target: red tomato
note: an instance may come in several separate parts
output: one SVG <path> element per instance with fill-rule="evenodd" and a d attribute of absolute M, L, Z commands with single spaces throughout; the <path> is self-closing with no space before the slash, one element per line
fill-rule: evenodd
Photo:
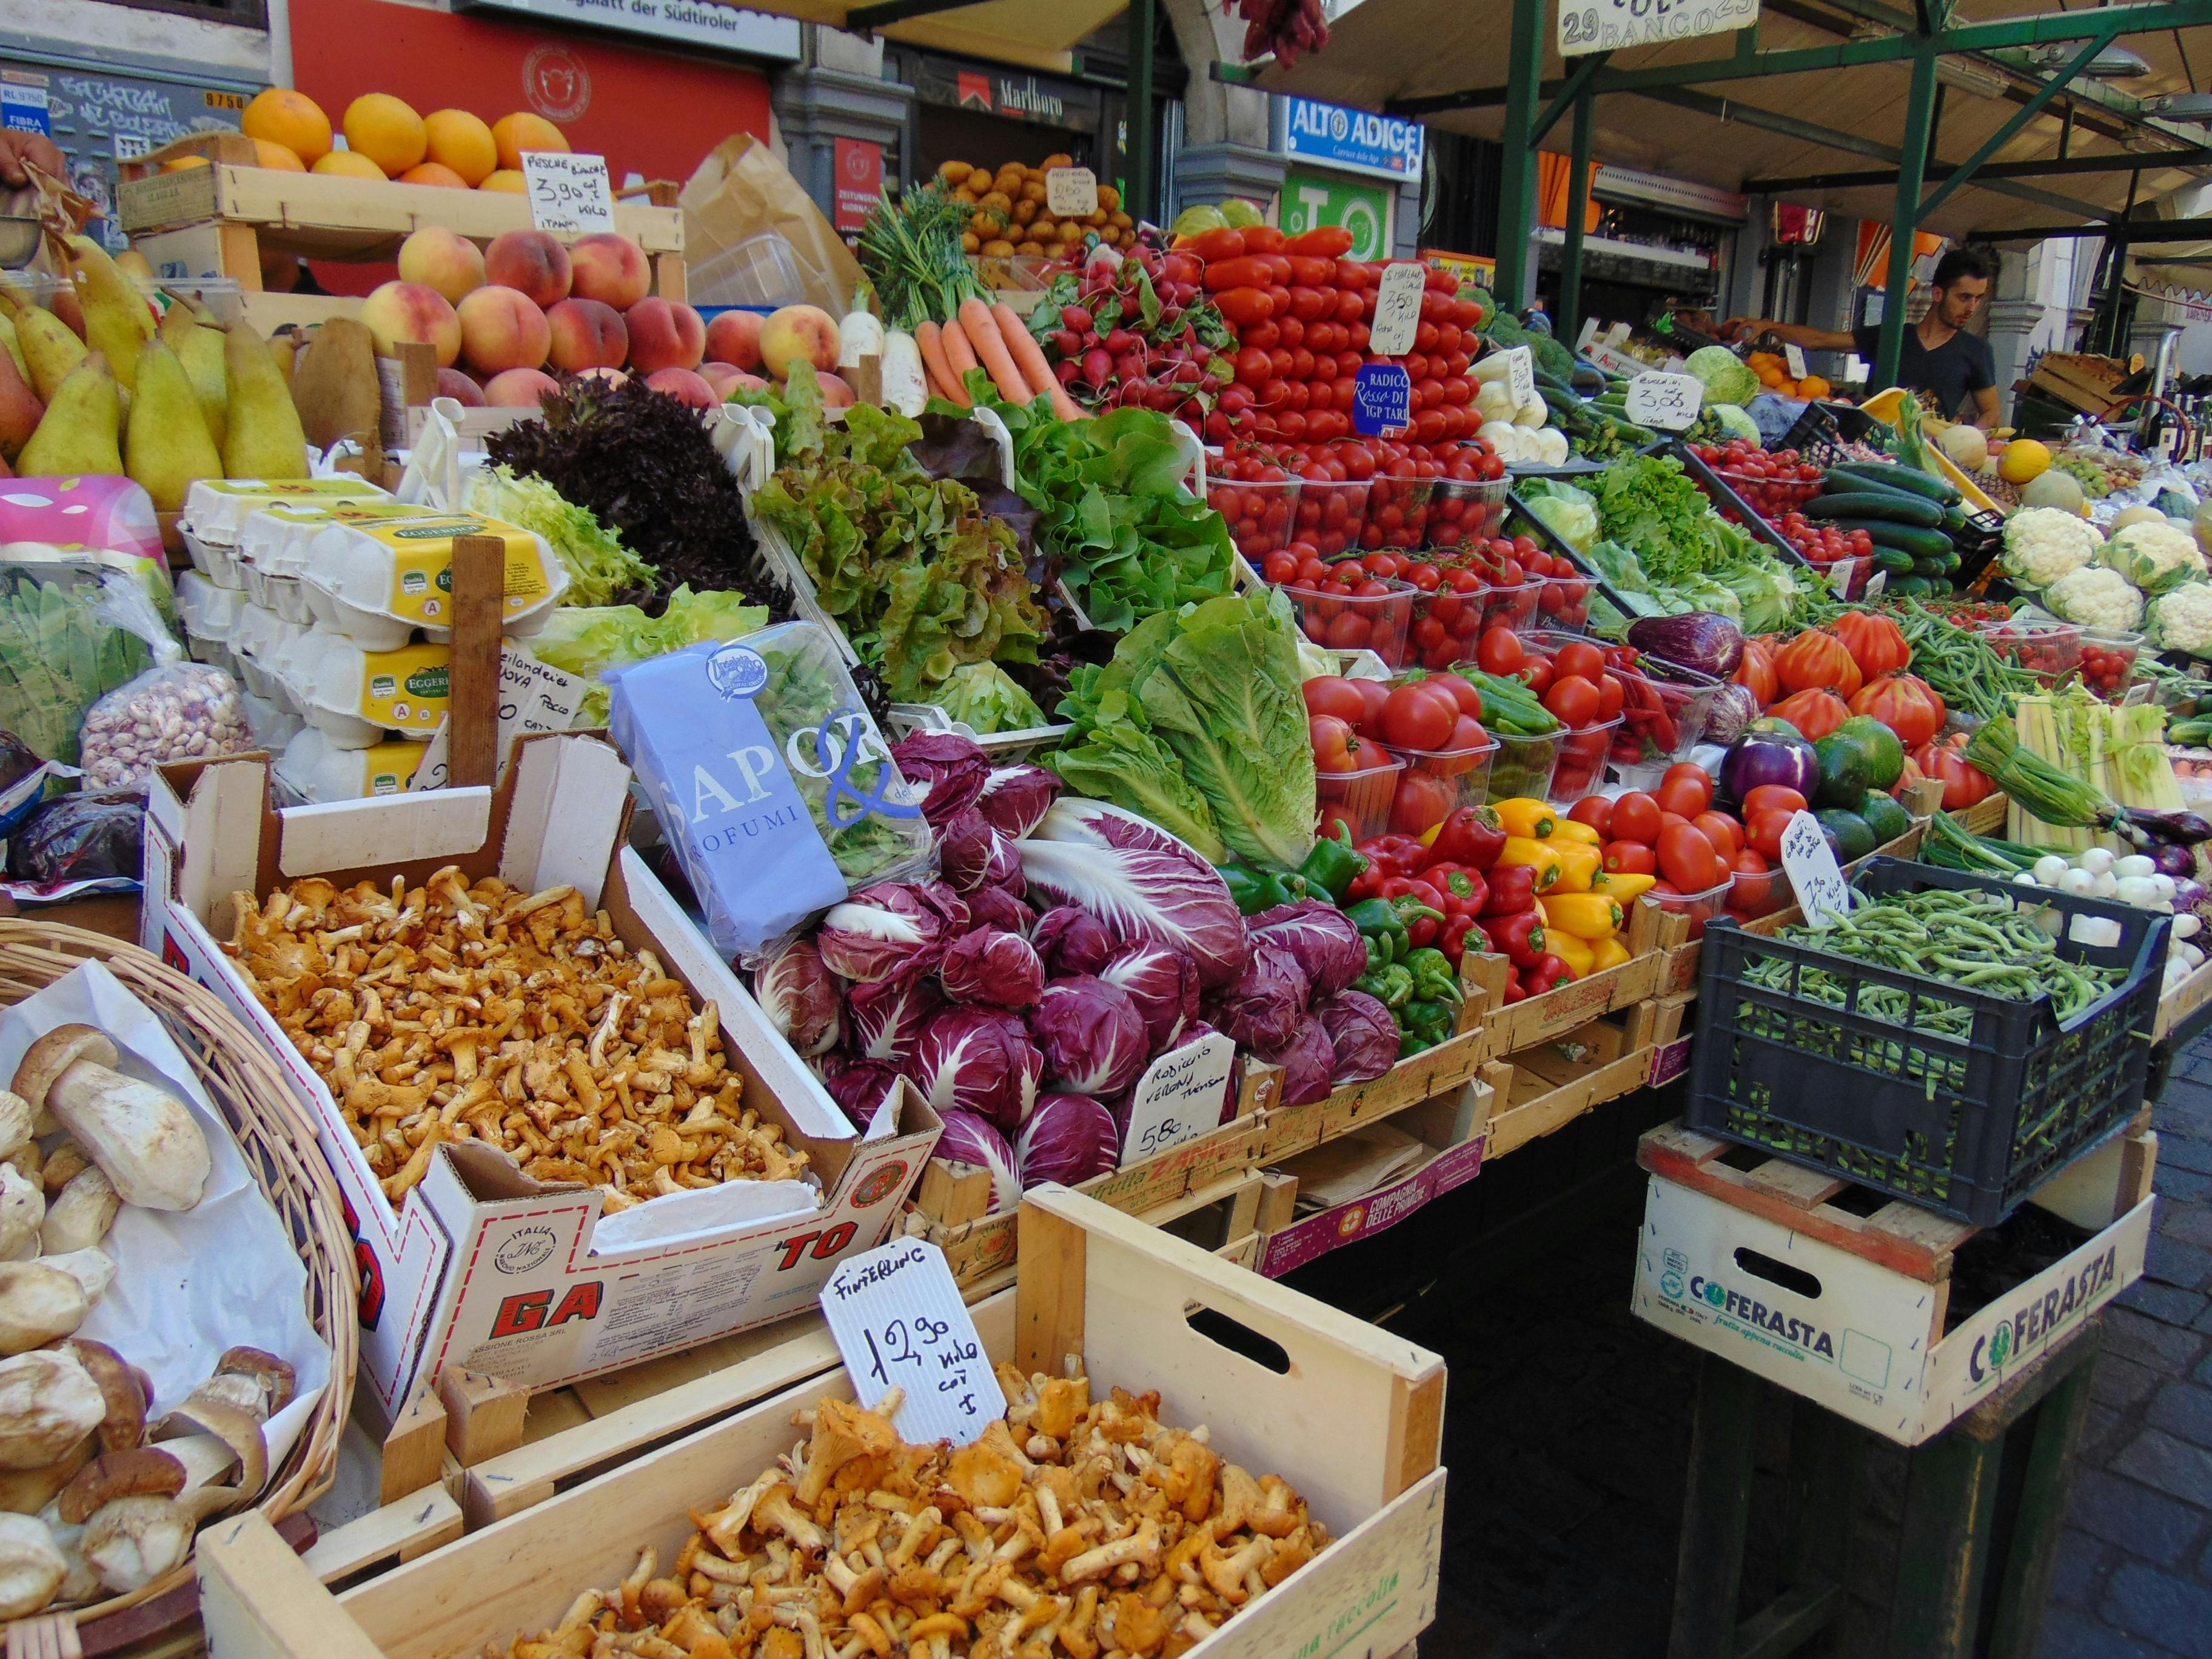
<path fill-rule="evenodd" d="M 1634 874 L 1656 874 L 1656 866 L 1655 849 L 1642 842 L 1616 840 L 1607 842 L 1603 848 L 1604 868 L 1611 872 Z"/>
<path fill-rule="evenodd" d="M 1553 666 L 1556 676 L 1543 699 L 1545 708 L 1571 729 L 1579 730 L 1595 721 L 1601 701 L 1597 687 L 1589 679 L 1559 672 L 1556 661 Z"/>
<path fill-rule="evenodd" d="M 1639 791 L 1626 793 L 1615 799 L 1608 831 L 1615 840 L 1637 842 L 1656 847 L 1662 828 L 1659 805 L 1650 793 Z"/>
<path fill-rule="evenodd" d="M 1756 811 L 1747 811 L 1747 842 L 1749 848 L 1769 860 L 1779 860 L 1781 854 L 1781 842 L 1796 809 L 1768 805 Z"/>
<path fill-rule="evenodd" d="M 1681 762 L 1670 766 L 1662 776 L 1662 787 L 1680 781 L 1687 781 L 1694 785 L 1702 793 L 1702 805 L 1694 811 L 1685 815 L 1693 817 L 1711 806 L 1714 792 L 1713 780 L 1704 768 L 1692 763 Z"/>
<path fill-rule="evenodd" d="M 1552 663 L 1548 658 L 1536 656 L 1530 659 L 1525 671 L 1525 677 L 1529 690 L 1540 698 L 1553 683 L 1554 672 Z"/>
<path fill-rule="evenodd" d="M 1661 836 L 1657 849 L 1659 872 L 1680 890 L 1687 893 L 1699 893 L 1716 886 L 1722 878 L 1724 865 L 1711 841 L 1693 825 L 1686 823 L 1667 828 Z"/>
<path fill-rule="evenodd" d="M 1310 716 L 1334 716 L 1356 728 L 1365 719 L 1366 702 L 1353 681 L 1334 676 L 1325 676 L 1305 681 L 1302 690 Z"/>
<path fill-rule="evenodd" d="M 1785 786 L 1763 785 L 1748 791 L 1741 805 L 1744 819 L 1747 824 L 1752 817 L 1767 810 L 1778 809 L 1791 812 L 1806 810 L 1808 804 L 1802 793 Z"/>
<path fill-rule="evenodd" d="M 1425 750 L 1441 750 L 1447 744 L 1458 715 L 1458 706 L 1449 692 L 1433 689 L 1427 682 L 1411 682 L 1390 691 L 1382 710 L 1382 723 L 1385 740 L 1392 746 Z"/>
<path fill-rule="evenodd" d="M 1389 822 L 1392 833 L 1419 836 L 1440 823 L 1459 803 L 1456 781 L 1433 773 L 1410 769 L 1401 774 L 1394 796 Z"/>
<path fill-rule="evenodd" d="M 1425 683 L 1431 687 L 1445 690 L 1453 697 L 1462 716 L 1479 720 L 1483 713 L 1480 694 L 1474 687 L 1456 673 L 1432 673 Z"/>
<path fill-rule="evenodd" d="M 1561 677 L 1578 677 L 1595 684 L 1606 665 L 1601 653 L 1596 646 L 1578 641 L 1559 648 L 1553 659 L 1555 675 Z"/>
<path fill-rule="evenodd" d="M 1607 672 L 1599 680 L 1600 701 L 1598 717 L 1601 720 L 1611 720 L 1620 714 L 1625 702 L 1625 690 L 1620 681 L 1612 674 Z"/>
<path fill-rule="evenodd" d="M 1614 809 L 1613 800 L 1601 795 L 1591 795 L 1577 803 L 1570 811 L 1568 816 L 1574 820 L 1587 825 L 1597 832 L 1601 840 L 1607 836 Z"/>
<path fill-rule="evenodd" d="M 1704 835 L 1723 860 L 1731 860 L 1742 846 L 1742 828 L 1733 819 L 1722 813 L 1708 810 L 1695 816 L 1691 822 Z"/>
<path fill-rule="evenodd" d="M 1766 873 L 1771 867 L 1769 860 L 1754 849 L 1745 848 L 1736 852 L 1730 861 L 1730 868 L 1736 872 L 1755 875 Z"/>
<path fill-rule="evenodd" d="M 1455 724 L 1447 745 L 1448 750 L 1455 752 L 1481 748 L 1491 742 L 1487 732 L 1477 720 L 1462 713 Z"/>
<path fill-rule="evenodd" d="M 1711 797 L 1710 785 L 1700 786 L 1696 780 L 1674 776 L 1671 768 L 1655 795 L 1662 811 L 1679 814 L 1684 820 L 1694 819 L 1709 807 Z"/>
<path fill-rule="evenodd" d="M 1360 693 L 1364 707 L 1364 714 L 1357 726 L 1361 736 L 1381 741 L 1381 714 L 1390 689 L 1386 682 L 1370 679 L 1358 679 L 1352 682 Z"/>
<path fill-rule="evenodd" d="M 1323 775 L 1340 775 L 1358 769 L 1352 750 L 1358 741 L 1350 723 L 1333 715 L 1318 715 L 1309 719 L 1310 738 L 1314 750 L 1316 770 Z"/>
<path fill-rule="evenodd" d="M 1510 676 L 1519 672 L 1526 665 L 1527 657 L 1518 635 L 1506 627 L 1494 627 L 1485 631 L 1478 643 L 1476 655 L 1478 665 L 1483 672 L 1501 677 Z"/>

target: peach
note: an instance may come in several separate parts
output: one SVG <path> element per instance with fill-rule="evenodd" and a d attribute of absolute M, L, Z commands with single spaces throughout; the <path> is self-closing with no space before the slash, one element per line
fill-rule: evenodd
<path fill-rule="evenodd" d="M 452 367 L 459 358 L 463 331 L 453 307 L 437 290 L 420 283 L 394 280 L 377 288 L 363 301 L 360 320 L 370 330 L 379 355 L 392 356 L 398 343 L 422 342 L 434 347 L 440 367 Z"/>
<path fill-rule="evenodd" d="M 510 369 L 542 368 L 550 349 L 550 328 L 544 313 L 526 296 L 513 289 L 488 284 L 465 297 L 456 310 L 463 333 L 463 355 L 472 368 L 491 375 Z"/>
<path fill-rule="evenodd" d="M 573 271 L 568 250 L 550 234 L 535 229 L 505 232 L 489 242 L 483 258 L 487 282 L 518 290 L 542 307 L 550 307 L 569 295 Z"/>
<path fill-rule="evenodd" d="M 762 327 L 759 343 L 760 356 L 767 371 L 780 381 L 787 378 L 791 365 L 800 360 L 811 361 L 816 369 L 825 373 L 836 368 L 841 343 L 838 325 L 826 312 L 809 305 L 785 306 L 770 315 Z"/>
<path fill-rule="evenodd" d="M 709 357 L 746 371 L 757 370 L 763 363 L 759 341 L 766 319 L 758 313 L 735 309 L 721 312 L 708 324 L 704 346 Z"/>
<path fill-rule="evenodd" d="M 745 372 L 727 362 L 709 361 L 702 364 L 698 372 L 725 401 L 736 388 L 764 389 L 770 384 L 760 377 Z"/>
<path fill-rule="evenodd" d="M 647 295 L 651 286 L 651 271 L 643 252 L 629 240 L 614 233 L 597 233 L 580 239 L 569 251 L 574 270 L 574 293 L 582 297 L 597 300 L 625 312 Z"/>
<path fill-rule="evenodd" d="M 825 410 L 851 407 L 856 403 L 856 394 L 848 383 L 835 373 L 823 372 L 817 374 Z"/>
<path fill-rule="evenodd" d="M 629 333 L 622 315 L 602 302 L 591 299 L 570 298 L 554 305 L 546 314 L 550 331 L 550 356 L 555 367 L 568 373 L 579 373 L 596 368 L 619 368 L 628 357 Z"/>
<path fill-rule="evenodd" d="M 519 368 L 505 371 L 489 380 L 483 390 L 485 401 L 489 406 L 537 408 L 544 398 L 559 395 L 559 384 L 538 368 Z"/>
<path fill-rule="evenodd" d="M 442 368 L 438 370 L 436 395 L 453 398 L 465 407 L 483 407 L 486 404 L 483 390 L 475 379 L 458 368 Z"/>
<path fill-rule="evenodd" d="M 704 356 L 704 326 L 696 311 L 687 305 L 674 304 L 654 296 L 639 301 L 623 314 L 629 337 L 630 367 L 635 371 L 648 375 L 665 366 L 695 370 Z"/>
<path fill-rule="evenodd" d="M 400 279 L 428 286 L 457 307 L 466 295 L 483 285 L 485 280 L 485 257 L 472 241 L 441 227 L 426 227 L 411 233 L 402 244 L 397 258 Z"/>
<path fill-rule="evenodd" d="M 657 370 L 646 377 L 646 384 L 653 390 L 672 395 L 691 407 L 701 409 L 711 408 L 721 401 L 710 384 L 692 369 L 670 366 Z"/>

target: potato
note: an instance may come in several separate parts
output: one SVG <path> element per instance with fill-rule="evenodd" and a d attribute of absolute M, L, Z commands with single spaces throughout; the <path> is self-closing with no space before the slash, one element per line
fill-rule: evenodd
<path fill-rule="evenodd" d="M 1047 251 L 1042 244 L 1034 240 L 1026 240 L 1016 246 L 1014 252 L 1024 255 L 1042 256 Z"/>
<path fill-rule="evenodd" d="M 1047 200 L 1047 190 L 1042 179 L 1032 179 L 1024 183 L 1019 192 L 1020 199 L 1042 204 Z"/>
<path fill-rule="evenodd" d="M 988 258 L 1009 258 L 1016 252 L 1015 244 L 1002 239 L 997 239 L 984 243 L 980 251 L 982 256 Z"/>
<path fill-rule="evenodd" d="M 975 254 L 981 251 L 981 242 L 976 232 L 972 230 L 963 233 L 961 239 L 963 250 L 966 253 Z"/>
<path fill-rule="evenodd" d="M 1012 203 L 1009 195 L 1002 191 L 994 190 L 987 193 L 981 198 L 980 205 L 986 210 L 1004 217 L 1011 212 Z"/>
<path fill-rule="evenodd" d="M 1056 168 L 1063 168 L 1073 166 L 1073 157 L 1065 154 L 1056 153 L 1045 158 L 1040 165 L 1042 170 L 1048 171 Z"/>
<path fill-rule="evenodd" d="M 1118 189 L 1112 185 L 1102 183 L 1097 187 L 1098 206 L 1110 215 L 1117 216 L 1121 205 L 1121 195 Z"/>
<path fill-rule="evenodd" d="M 1027 224 L 1037 218 L 1040 210 L 1040 204 L 1026 199 L 1015 202 L 1011 211 L 1011 222 L 1019 224 Z"/>

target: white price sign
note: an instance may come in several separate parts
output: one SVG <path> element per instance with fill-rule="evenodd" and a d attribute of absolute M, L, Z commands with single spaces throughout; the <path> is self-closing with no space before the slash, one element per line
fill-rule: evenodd
<path fill-rule="evenodd" d="M 532 653 L 509 644 L 501 649 L 499 721 L 495 747 L 501 776 L 519 740 L 524 736 L 568 731 L 590 686 L 590 682 L 539 662 Z M 446 787 L 449 776 L 450 717 L 442 721 L 424 750 L 408 789 L 420 792 Z"/>
<path fill-rule="evenodd" d="M 1561 0 L 1558 20 L 1557 46 L 1562 57 L 1612 51 L 1642 45 L 1674 41 L 1750 27 L 1760 15 L 1759 0 L 1597 0 L 1597 3 Z"/>
<path fill-rule="evenodd" d="M 1596 337 L 1599 326 L 1598 319 L 1594 316 L 1585 319 L 1577 337 L 1576 349 L 1577 352 L 1587 352 Z"/>
<path fill-rule="evenodd" d="M 1147 1158 L 1218 1127 L 1235 1045 L 1224 1036 L 1216 1033 L 1171 1050 L 1154 1062 L 1141 1079 L 1133 1094 L 1121 1159 L 1126 1164 Z"/>
<path fill-rule="evenodd" d="M 605 157 L 597 155 L 539 151 L 521 153 L 526 193 L 534 228 L 558 237 L 573 237 L 615 230 L 612 196 Z"/>
<path fill-rule="evenodd" d="M 1416 263 L 1401 262 L 1387 265 L 1379 279 L 1368 349 L 1379 356 L 1399 356 L 1413 350 L 1426 277 L 1426 267 Z"/>
<path fill-rule="evenodd" d="M 1695 376 L 1648 371 L 1631 380 L 1626 397 L 1626 414 L 1630 423 L 1660 431 L 1684 431 L 1694 422 L 1701 406 L 1704 386 Z"/>
<path fill-rule="evenodd" d="M 1512 349 L 1503 354 L 1510 395 L 1516 410 L 1536 400 L 1538 395 L 1530 348 L 1524 346 Z"/>
<path fill-rule="evenodd" d="M 1087 167 L 1054 167 L 1046 173 L 1047 209 L 1055 219 L 1087 217 L 1099 210 L 1097 186 L 1094 173 Z"/>
<path fill-rule="evenodd" d="M 1782 863 L 1808 925 L 1820 930 L 1832 925 L 1832 913 L 1848 914 L 1849 889 L 1818 819 L 1810 811 L 1800 811 L 1793 814 L 1781 841 Z"/>
<path fill-rule="evenodd" d="M 1806 377 L 1808 371 L 1802 349 L 1795 343 L 1784 343 L 1784 352 L 1786 372 L 1792 380 L 1801 380 Z"/>
<path fill-rule="evenodd" d="M 819 1302 L 862 1406 L 872 1409 L 895 1387 L 904 1395 L 891 1419 L 903 1438 L 912 1443 L 948 1439 L 957 1446 L 973 1443 L 1006 1409 L 1006 1399 L 940 1248 L 908 1237 L 843 1261 L 825 1284 Z"/>

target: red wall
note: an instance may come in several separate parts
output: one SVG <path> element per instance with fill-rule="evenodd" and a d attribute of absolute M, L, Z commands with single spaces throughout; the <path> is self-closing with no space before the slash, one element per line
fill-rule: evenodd
<path fill-rule="evenodd" d="M 770 125 L 768 77 L 762 71 L 726 59 L 679 55 L 588 33 L 498 19 L 489 14 L 456 15 L 377 0 L 291 0 L 295 85 L 322 105 L 336 127 L 352 98 L 371 90 L 393 94 L 425 114 L 445 106 L 469 109 L 490 123 L 515 110 L 533 110 L 558 124 L 576 151 L 603 153 L 617 187 L 629 173 L 683 181 L 721 140 L 741 131 L 766 140 Z M 389 267 L 316 262 L 317 276 L 333 292 L 364 292 L 392 274 Z"/>

